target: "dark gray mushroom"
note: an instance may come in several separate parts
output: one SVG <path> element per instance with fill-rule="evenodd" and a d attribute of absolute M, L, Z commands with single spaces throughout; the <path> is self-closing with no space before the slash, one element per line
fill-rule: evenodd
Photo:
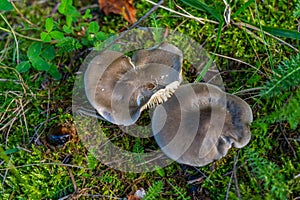
<path fill-rule="evenodd" d="M 169 100 L 163 104 L 156 107 L 152 116 L 152 128 L 155 139 L 159 146 L 166 155 L 177 162 L 194 166 L 203 166 L 215 160 L 219 159 L 226 154 L 232 143 L 238 148 L 245 146 L 249 141 L 251 136 L 250 127 L 252 120 L 252 112 L 248 104 L 238 97 L 224 92 L 219 88 L 213 85 L 204 83 L 194 83 L 180 86 Z"/>
<path fill-rule="evenodd" d="M 115 124 L 128 126 L 136 122 L 142 111 L 147 108 L 165 102 L 175 91 L 181 82 L 181 71 L 183 55 L 179 49 L 171 44 L 163 43 L 163 44 L 150 50 L 139 50 L 133 57 L 133 61 L 128 57 L 118 52 L 110 51 L 106 51 L 95 57 L 89 65 L 85 73 L 85 86 L 87 97 L 91 104 L 104 119 Z"/>

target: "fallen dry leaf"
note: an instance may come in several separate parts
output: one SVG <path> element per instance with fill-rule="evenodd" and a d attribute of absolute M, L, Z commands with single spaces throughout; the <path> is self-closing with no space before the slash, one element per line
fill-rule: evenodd
<path fill-rule="evenodd" d="M 140 200 L 144 198 L 146 194 L 145 190 L 144 189 L 140 187 L 141 188 L 137 190 L 134 194 L 135 195 L 130 195 L 128 196 L 128 200 Z"/>
<path fill-rule="evenodd" d="M 100 8 L 107 16 L 109 13 L 113 13 L 121 15 L 130 23 L 134 23 L 136 20 L 135 15 L 136 17 L 136 10 L 133 6 L 132 4 L 133 0 L 98 0 Z"/>

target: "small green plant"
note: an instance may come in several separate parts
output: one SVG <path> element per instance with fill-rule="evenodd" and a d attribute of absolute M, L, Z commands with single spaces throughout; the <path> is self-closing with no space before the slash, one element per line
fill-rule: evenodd
<path fill-rule="evenodd" d="M 252 173 L 256 176 L 257 180 L 263 183 L 264 194 L 263 195 L 267 199 L 285 199 L 287 198 L 290 191 L 289 187 L 287 183 L 286 178 L 284 174 L 284 169 L 282 169 L 277 165 L 275 163 L 271 162 L 266 159 L 261 157 L 258 153 L 253 150 L 248 148 L 246 152 L 251 170 Z"/>
<path fill-rule="evenodd" d="M 149 188 L 146 193 L 146 196 L 142 199 L 149 200 L 153 200 L 158 199 L 159 195 L 162 191 L 163 187 L 163 185 L 162 181 L 158 181 L 154 183 L 149 187 Z"/>
<path fill-rule="evenodd" d="M 276 68 L 278 69 L 273 69 L 273 74 L 270 78 L 265 84 L 262 93 L 263 96 L 266 95 L 269 97 L 278 96 L 283 94 L 284 92 L 292 90 L 298 87 L 299 87 L 300 83 L 300 56 L 298 53 L 296 56 L 292 56 L 289 60 L 284 61 Z"/>
<path fill-rule="evenodd" d="M 60 80 L 61 76 L 61 75 L 58 70 L 57 67 L 53 61 L 56 56 L 55 50 L 53 45 L 47 44 L 43 44 L 39 42 L 35 42 L 30 45 L 30 46 L 27 51 L 27 56 L 28 60 L 22 61 L 18 66 L 17 64 L 16 69 L 21 73 L 26 72 L 31 68 L 33 68 L 38 71 L 45 71 L 47 72 L 55 78 Z"/>

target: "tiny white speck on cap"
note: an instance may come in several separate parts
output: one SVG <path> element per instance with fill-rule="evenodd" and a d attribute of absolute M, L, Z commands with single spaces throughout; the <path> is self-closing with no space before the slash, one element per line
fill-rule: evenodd
<path fill-rule="evenodd" d="M 101 91 L 104 91 L 106 89 L 102 88 Z"/>

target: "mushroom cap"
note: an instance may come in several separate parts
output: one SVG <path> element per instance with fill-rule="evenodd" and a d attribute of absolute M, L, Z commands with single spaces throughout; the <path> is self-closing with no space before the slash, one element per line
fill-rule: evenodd
<path fill-rule="evenodd" d="M 182 54 L 176 54 L 181 51 L 176 47 L 170 44 L 163 44 L 157 48 L 149 50 L 140 50 L 135 53 L 133 63 L 130 58 L 118 52 L 110 51 L 106 51 L 96 56 L 89 65 L 85 73 L 85 88 L 88 99 L 91 104 L 104 119 L 115 124 L 128 126 L 135 123 L 140 115 L 141 111 L 147 108 L 166 101 L 174 92 L 179 85 L 182 79 L 181 74 L 181 67 L 183 58 Z M 173 49 L 177 49 L 175 53 L 170 52 Z"/>
<path fill-rule="evenodd" d="M 233 95 L 227 94 L 217 87 L 213 85 L 205 83 L 194 83 L 180 86 L 169 100 L 163 104 L 156 107 L 152 116 L 152 128 L 155 139 L 162 151 L 170 158 L 180 163 L 195 166 L 203 166 L 226 155 L 229 148 L 231 148 L 232 142 L 238 148 L 245 146 L 250 140 L 251 134 L 249 125 L 253 121 L 251 107 L 244 101 L 238 97 Z"/>

